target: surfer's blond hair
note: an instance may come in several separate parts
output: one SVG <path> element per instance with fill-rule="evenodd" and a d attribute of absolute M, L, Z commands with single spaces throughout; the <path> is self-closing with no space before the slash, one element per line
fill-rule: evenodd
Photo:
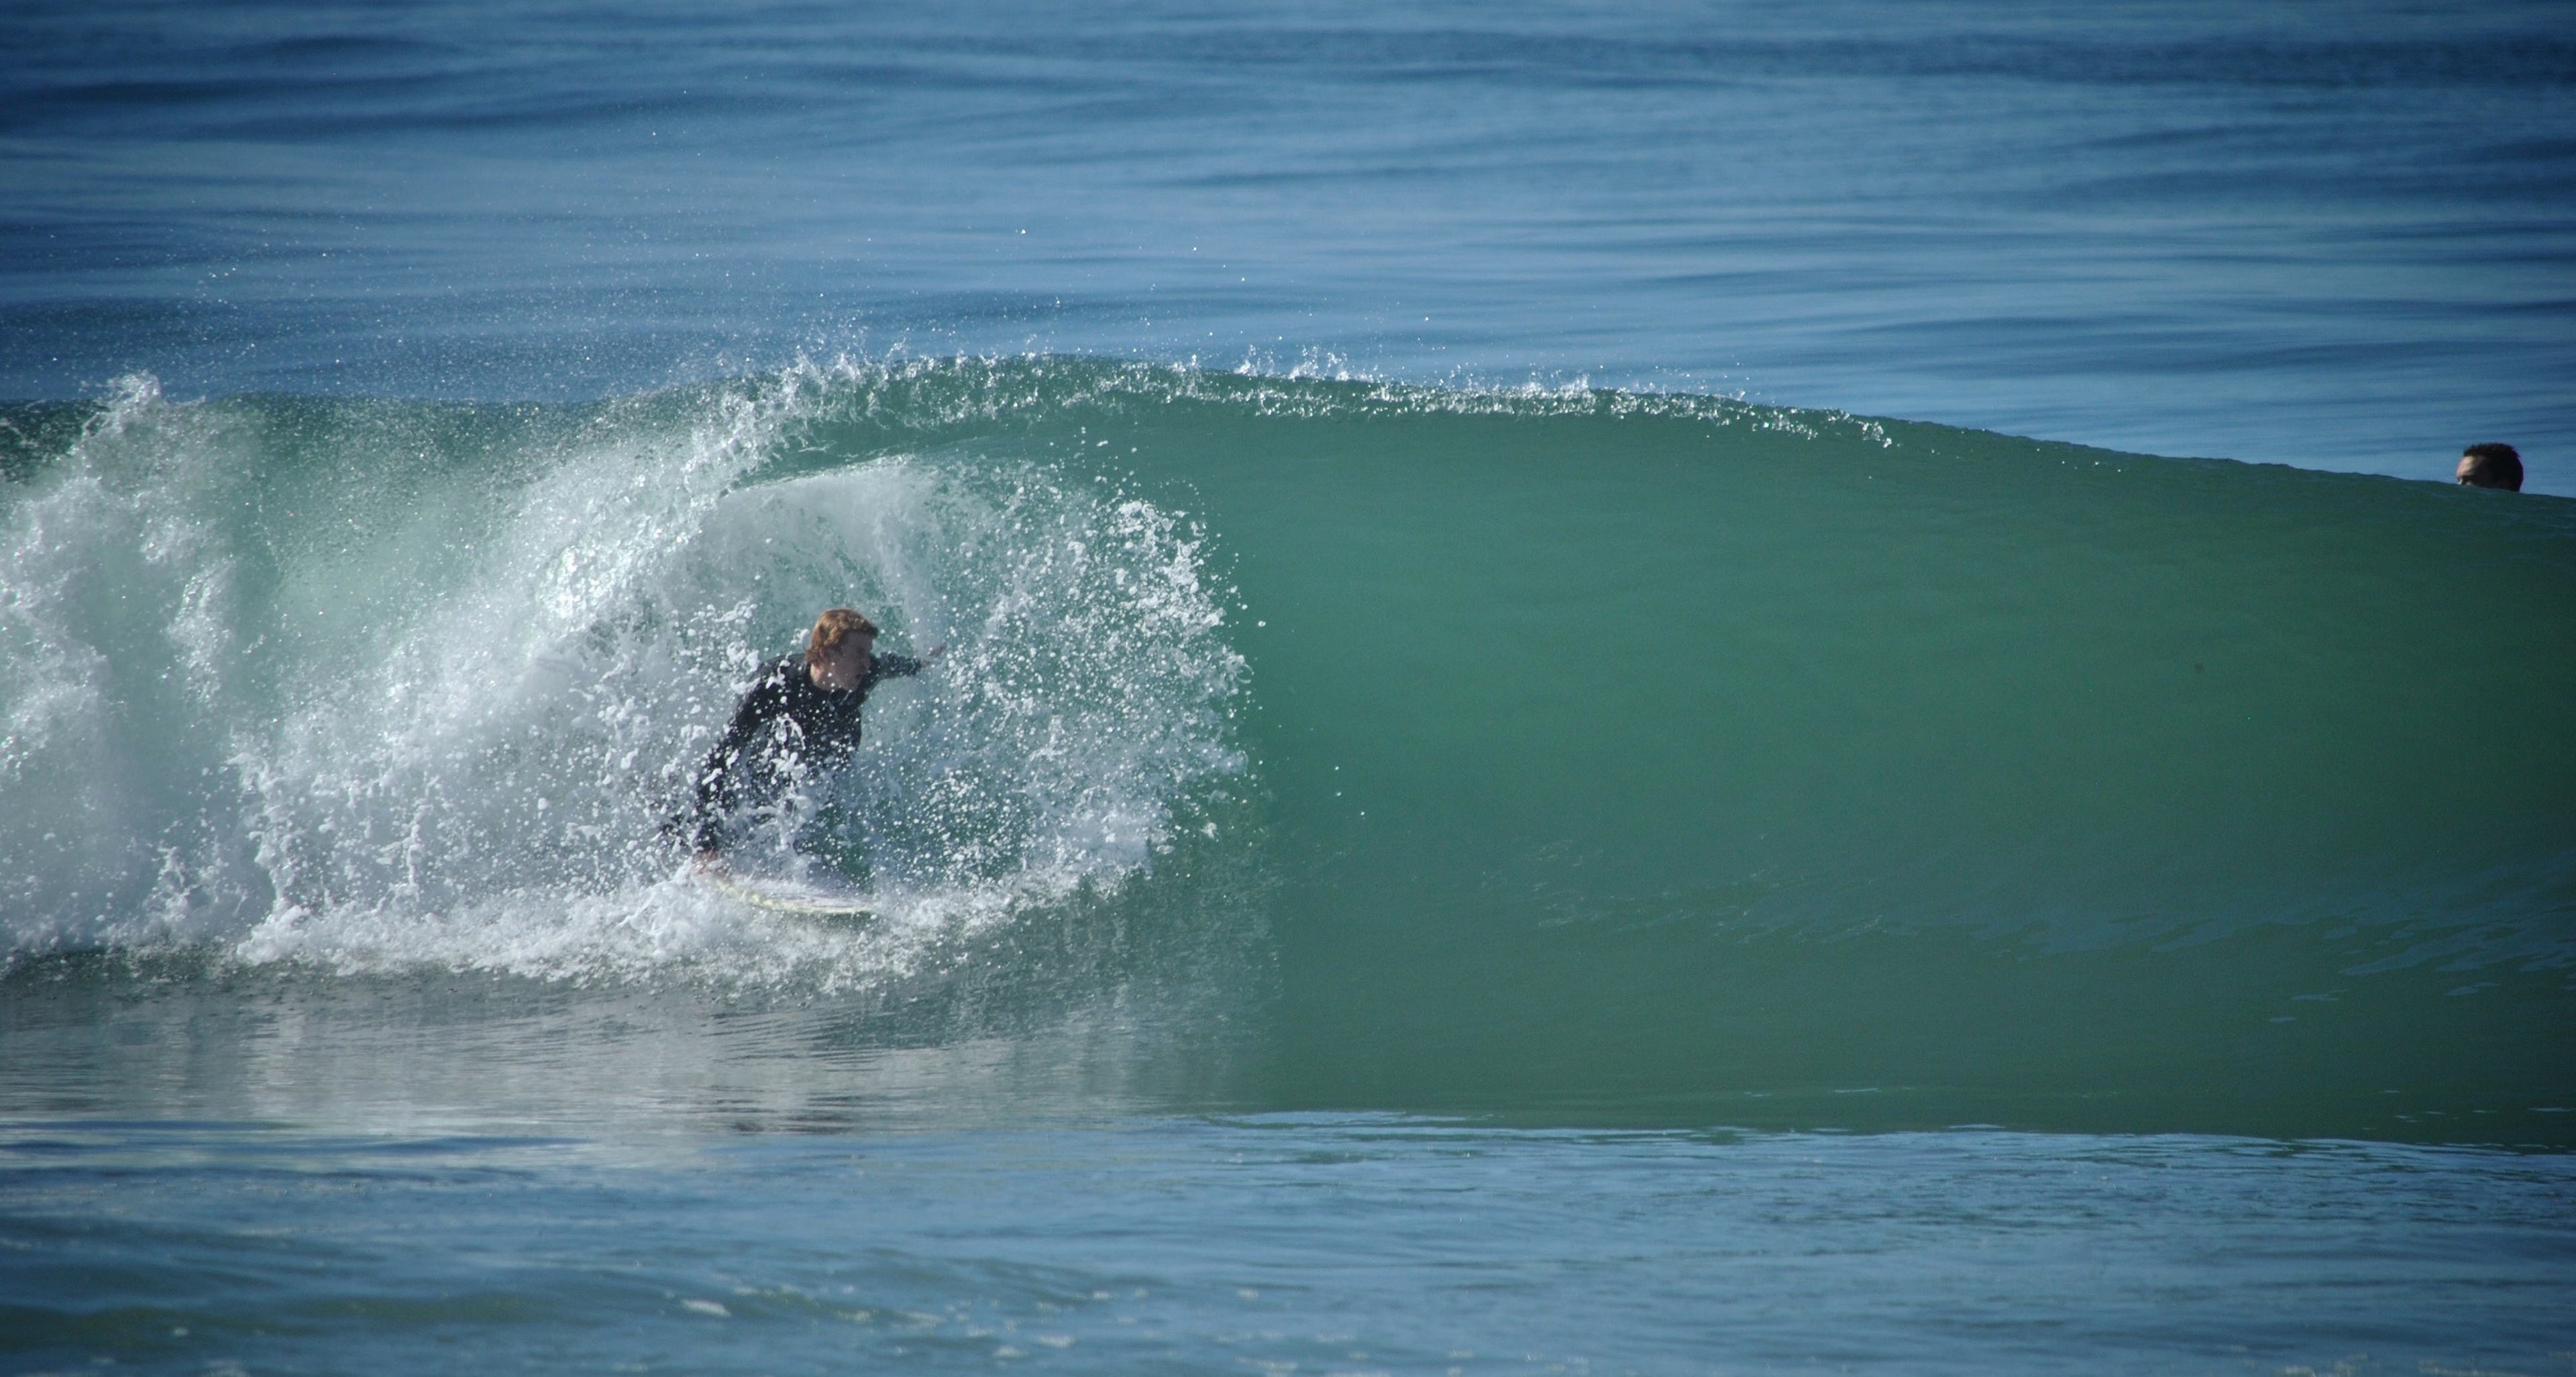
<path fill-rule="evenodd" d="M 879 630 L 866 616 L 850 608 L 832 608 L 820 613 L 810 634 L 807 654 L 811 657 L 831 654 L 842 641 L 853 635 L 863 636 L 874 641 Z"/>

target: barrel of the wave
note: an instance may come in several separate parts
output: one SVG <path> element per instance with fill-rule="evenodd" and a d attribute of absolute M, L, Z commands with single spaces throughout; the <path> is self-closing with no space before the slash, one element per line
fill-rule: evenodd
<path fill-rule="evenodd" d="M 2234 463 L 2147 459 L 1931 427 L 1772 412 L 1695 399 L 1367 394 L 1318 385 L 1287 406 L 1177 398 L 1118 437 L 1147 473 L 1186 483 L 1237 561 L 1258 710 L 1247 728 L 1276 806 L 1281 993 L 1267 1090 L 1289 1103 L 1593 1115 L 1618 1120 L 1892 1125 L 1992 1121 L 2043 1126 L 2407 1134 L 2470 1121 L 2500 1138 L 2564 1138 L 2576 1025 L 2562 967 L 2576 952 L 2576 741 L 2557 706 L 2576 699 L 2576 520 L 2566 503 Z"/>

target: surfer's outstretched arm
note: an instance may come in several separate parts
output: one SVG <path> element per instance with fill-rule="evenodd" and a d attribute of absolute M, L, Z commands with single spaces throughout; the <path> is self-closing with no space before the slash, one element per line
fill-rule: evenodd
<path fill-rule="evenodd" d="M 918 675 L 945 653 L 945 645 L 931 649 L 918 657 L 889 653 L 878 653 L 873 655 L 868 677 L 871 682 L 883 679 Z"/>

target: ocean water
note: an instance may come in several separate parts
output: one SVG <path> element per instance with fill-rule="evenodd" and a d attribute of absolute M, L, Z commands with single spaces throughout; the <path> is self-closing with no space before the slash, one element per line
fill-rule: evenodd
<path fill-rule="evenodd" d="M 2576 468 L 2569 467 L 2576 50 L 2555 7 L 1849 5 L 810 10 L 22 6 L 0 40 L 0 1363 L 17 1372 L 692 1371 L 2547 1373 L 2576 1354 Z M 750 909 L 693 880 L 657 834 L 748 675 L 833 602 L 869 609 L 892 649 L 949 655 L 870 699 L 867 748 L 753 840 L 761 862 L 865 882 L 880 912 L 854 928 Z M 2450 487 L 2451 458 L 2479 438 L 2523 446 L 2526 494 Z"/>
<path fill-rule="evenodd" d="M 28 0 L 1 33 L 0 397 L 87 395 L 139 368 L 182 396 L 256 391 L 473 399 L 592 399 L 840 355 L 1065 352 L 1439 382 L 1653 387 L 1939 422 L 2138 451 L 2441 478 L 2466 443 L 2502 439 L 2533 451 L 2534 489 L 2576 494 L 2575 403 L 2576 46 L 2558 0 L 2023 3 L 1317 3 L 1271 13 L 1193 3 L 886 6 L 434 3 L 387 7 Z"/>

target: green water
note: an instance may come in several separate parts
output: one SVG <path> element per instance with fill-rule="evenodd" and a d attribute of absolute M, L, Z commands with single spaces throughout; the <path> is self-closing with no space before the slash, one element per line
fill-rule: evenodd
<path fill-rule="evenodd" d="M 1186 401 L 1147 388 L 966 449 L 1093 447 L 1091 462 L 1185 497 L 1233 557 L 1256 707 L 1246 729 L 1274 810 L 1282 1028 L 1271 1092 L 1289 1101 L 1655 1120 L 2026 1126 L 2560 1138 L 2572 1074 L 2567 925 L 2576 906 L 2576 514 L 2561 503 L 2252 465 L 2150 459 L 1931 427 L 1601 396 L 1490 402 L 1201 380 Z"/>

